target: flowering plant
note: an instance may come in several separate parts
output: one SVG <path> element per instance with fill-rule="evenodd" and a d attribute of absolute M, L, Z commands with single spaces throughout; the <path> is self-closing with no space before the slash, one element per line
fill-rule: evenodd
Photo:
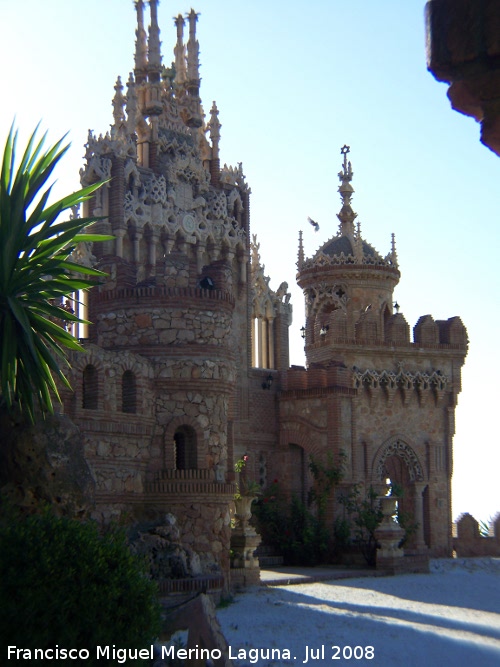
<path fill-rule="evenodd" d="M 246 475 L 241 475 L 250 457 L 246 454 L 235 462 L 234 467 L 235 472 L 239 473 L 239 482 L 236 482 L 237 491 L 234 497 L 237 500 L 244 496 L 254 496 L 261 493 L 261 487 L 256 481 L 247 479 Z"/>
<path fill-rule="evenodd" d="M 235 462 L 234 467 L 235 472 L 241 473 L 241 472 L 244 468 L 249 458 L 246 454 L 241 458 L 239 459 Z"/>

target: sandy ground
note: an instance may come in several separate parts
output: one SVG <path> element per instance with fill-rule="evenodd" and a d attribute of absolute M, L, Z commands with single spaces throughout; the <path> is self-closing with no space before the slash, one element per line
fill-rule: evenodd
<path fill-rule="evenodd" d="M 406 575 L 394 577 L 353 579 L 317 583 L 260 588 L 236 596 L 233 604 L 216 612 L 230 647 L 234 665 L 309 665 L 375 665 L 386 667 L 436 666 L 471 667 L 500 667 L 500 559 L 432 560 L 430 575 Z"/>

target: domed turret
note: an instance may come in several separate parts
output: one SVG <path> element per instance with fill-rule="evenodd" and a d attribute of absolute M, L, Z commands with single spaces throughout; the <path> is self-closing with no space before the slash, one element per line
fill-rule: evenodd
<path fill-rule="evenodd" d="M 354 224 L 357 215 L 352 208 L 351 201 L 354 190 L 351 184 L 353 173 L 351 163 L 347 158 L 349 146 L 342 146 L 343 166 L 339 173 L 340 185 L 338 190 L 342 201 L 341 209 L 337 216 L 339 220 L 339 227 L 336 235 L 325 242 L 311 258 L 305 259 L 301 242 L 299 253 L 297 281 L 304 291 L 306 302 L 306 352 L 308 364 L 327 361 L 331 355 L 331 345 L 359 340 L 375 343 L 384 339 L 385 320 L 392 315 L 393 291 L 400 277 L 393 235 L 391 249 L 386 257 L 382 257 L 361 235 L 360 223 Z"/>

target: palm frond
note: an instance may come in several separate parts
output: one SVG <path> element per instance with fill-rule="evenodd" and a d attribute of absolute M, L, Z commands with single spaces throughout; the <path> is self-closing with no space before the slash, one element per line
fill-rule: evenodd
<path fill-rule="evenodd" d="M 44 411 L 53 412 L 53 397 L 60 401 L 56 383 L 69 387 L 66 372 L 68 367 L 67 350 L 82 350 L 80 343 L 64 326 L 65 322 L 81 323 L 86 322 L 75 314 L 66 312 L 57 302 L 79 290 L 89 289 L 105 274 L 95 269 L 77 264 L 69 257 L 81 241 L 97 242 L 114 238 L 107 235 L 85 234 L 86 228 L 100 219 L 96 217 L 60 219 L 65 212 L 91 198 L 102 183 L 95 183 L 50 204 L 51 188 L 48 182 L 55 168 L 68 149 L 64 137 L 49 148 L 45 149 L 46 135 L 38 139 L 38 126 L 30 137 L 17 166 L 16 161 L 18 134 L 13 125 L 6 140 L 0 174 L 0 395 L 10 411 L 16 406 L 32 421 L 37 407 Z"/>

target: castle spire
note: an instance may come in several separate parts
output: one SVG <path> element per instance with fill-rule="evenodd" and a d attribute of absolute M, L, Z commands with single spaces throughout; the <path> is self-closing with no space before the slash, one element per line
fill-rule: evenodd
<path fill-rule="evenodd" d="M 342 200 L 342 207 L 337 216 L 340 222 L 340 234 L 349 237 L 352 241 L 354 238 L 354 221 L 357 215 L 353 210 L 351 206 L 351 200 L 354 190 L 351 184 L 353 173 L 350 161 L 347 161 L 347 155 L 350 151 L 350 147 L 345 145 L 340 149 L 343 156 L 343 168 L 338 175 L 341 184 L 338 189 Z"/>
<path fill-rule="evenodd" d="M 199 15 L 192 8 L 190 12 L 187 16 L 189 23 L 189 39 L 187 45 L 187 74 L 190 85 L 199 87 L 200 80 L 199 75 L 199 44 L 196 38 L 196 25 Z"/>
<path fill-rule="evenodd" d="M 136 0 L 135 3 L 137 15 L 136 43 L 135 56 L 135 74 L 136 82 L 140 83 L 145 80 L 147 67 L 147 37 L 144 25 L 144 0 Z"/>
<path fill-rule="evenodd" d="M 132 137 L 136 132 L 137 108 L 138 106 L 137 93 L 132 72 L 130 72 L 128 81 L 127 82 L 126 109 L 127 119 L 126 123 L 127 127 L 127 133 Z"/>
<path fill-rule="evenodd" d="M 219 185 L 220 173 L 220 161 L 219 152 L 220 132 L 221 124 L 218 118 L 219 112 L 215 101 L 214 100 L 210 113 L 210 120 L 207 124 L 207 128 L 209 131 L 212 144 L 211 157 L 210 163 L 211 183 L 215 186 Z"/>
<path fill-rule="evenodd" d="M 177 72 L 176 83 L 177 87 L 181 92 L 179 96 L 181 100 L 181 116 L 188 127 L 195 128 L 202 128 L 204 115 L 199 94 L 200 85 L 199 68 L 199 46 L 196 37 L 196 23 L 199 15 L 192 9 L 187 16 L 189 23 L 189 38 L 187 44 L 187 57 L 185 57 L 185 48 L 182 42 L 184 21 L 181 16 L 177 16 L 176 23 L 178 31 L 178 40 L 174 51 L 176 59 L 176 68 Z"/>
<path fill-rule="evenodd" d="M 150 10 L 150 20 L 148 44 L 148 62 L 147 66 L 148 82 L 144 92 L 144 101 L 143 110 L 149 117 L 155 127 L 156 119 L 162 112 L 162 104 L 161 95 L 162 91 L 161 78 L 161 69 L 160 34 L 157 14 L 158 0 L 149 0 Z M 153 133 L 155 136 L 156 130 Z"/>
<path fill-rule="evenodd" d="M 299 232 L 299 242 L 298 259 L 297 266 L 299 270 L 300 270 L 304 262 L 305 257 L 304 253 L 303 240 L 303 233 L 301 229 Z"/>
<path fill-rule="evenodd" d="M 182 85 L 186 80 L 185 48 L 183 42 L 184 19 L 180 13 L 174 20 L 177 30 L 177 41 L 174 49 L 175 63 L 175 70 L 176 74 L 175 81 L 176 85 Z"/>
<path fill-rule="evenodd" d="M 116 132 L 124 125 L 125 119 L 124 107 L 125 105 L 125 98 L 123 94 L 123 87 L 120 76 L 118 76 L 116 83 L 114 87 L 115 93 L 112 103 L 113 109 L 114 126 L 113 127 Z"/>
<path fill-rule="evenodd" d="M 395 234 L 393 232 L 391 235 L 391 260 L 395 268 L 398 268 L 398 260 L 396 246 L 395 238 Z"/>
<path fill-rule="evenodd" d="M 218 118 L 219 112 L 215 101 L 214 100 L 210 113 L 210 120 L 207 125 L 210 132 L 210 138 L 212 142 L 212 157 L 218 160 L 219 156 L 219 152 L 220 132 L 221 124 Z"/>
<path fill-rule="evenodd" d="M 160 32 L 158 22 L 157 7 L 158 9 L 158 0 L 149 0 L 151 21 L 149 29 L 148 52 L 150 79 L 152 75 L 155 81 L 159 80 L 161 67 L 161 51 Z"/>

